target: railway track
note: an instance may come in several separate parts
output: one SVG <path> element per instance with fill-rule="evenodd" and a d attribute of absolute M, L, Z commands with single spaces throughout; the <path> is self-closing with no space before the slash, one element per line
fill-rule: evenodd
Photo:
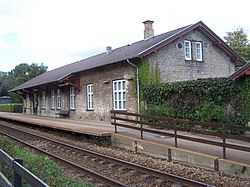
<path fill-rule="evenodd" d="M 8 125 L 0 124 L 0 133 L 21 143 L 43 153 L 48 155 L 65 163 L 73 167 L 100 182 L 105 186 L 188 186 L 197 187 L 208 186 L 213 187 L 211 185 L 177 176 L 175 175 L 166 173 L 126 161 L 108 156 L 68 144 L 52 139 L 37 135 L 33 133 L 21 130 L 15 127 L 12 127 Z"/>

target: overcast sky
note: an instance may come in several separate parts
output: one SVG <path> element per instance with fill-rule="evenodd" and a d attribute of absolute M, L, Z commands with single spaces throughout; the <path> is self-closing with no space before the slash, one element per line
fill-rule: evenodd
<path fill-rule="evenodd" d="M 249 36 L 250 32 L 249 10 L 250 4 L 249 0 L 239 0 L 235 1 L 223 0 L 211 0 L 207 1 L 197 0 L 180 0 L 176 1 L 160 0 L 128 0 L 124 1 L 116 0 L 24 0 L 0 0 L 0 71 L 8 72 L 15 68 L 15 66 L 21 63 L 37 63 L 46 65 L 50 70 L 85 58 L 105 51 L 107 46 L 111 46 L 115 48 L 135 42 L 143 39 L 143 34 L 144 26 L 142 22 L 149 19 L 154 21 L 153 27 L 156 35 L 187 25 L 202 21 L 219 36 L 222 38 L 229 32 L 235 30 L 241 26 Z"/>

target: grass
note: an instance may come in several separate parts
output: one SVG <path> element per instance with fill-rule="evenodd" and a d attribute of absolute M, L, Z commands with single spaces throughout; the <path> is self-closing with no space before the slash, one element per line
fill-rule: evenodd
<path fill-rule="evenodd" d="M 53 160 L 46 156 L 40 155 L 35 154 L 23 149 L 4 137 L 0 137 L 0 149 L 1 149 L 7 153 L 12 157 L 15 158 L 19 158 L 23 159 L 24 163 L 24 167 L 30 171 L 42 180 L 47 184 L 52 187 L 91 187 L 94 186 L 83 182 L 79 180 L 73 179 L 64 175 L 62 171 L 56 164 Z M 0 159 L 0 170 L 12 183 L 13 181 L 13 175 L 11 169 L 4 165 L 2 161 Z M 23 183 L 23 187 L 29 187 L 30 185 L 24 182 Z"/>

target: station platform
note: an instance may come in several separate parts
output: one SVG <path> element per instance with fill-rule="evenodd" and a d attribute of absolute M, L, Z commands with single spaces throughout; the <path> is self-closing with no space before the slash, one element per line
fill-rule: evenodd
<path fill-rule="evenodd" d="M 74 133 L 79 133 L 84 135 L 93 136 L 101 138 L 110 138 L 113 146 L 124 148 L 132 151 L 162 158 L 168 158 L 170 149 L 172 159 L 178 160 L 179 162 L 190 163 L 193 165 L 201 166 L 205 166 L 206 169 L 214 170 L 216 163 L 220 165 L 221 169 L 223 165 L 223 171 L 229 174 L 250 179 L 250 152 L 246 152 L 232 149 L 227 149 L 227 159 L 223 159 L 222 148 L 215 146 L 184 140 L 178 140 L 178 148 L 174 148 L 174 139 L 171 137 L 161 137 L 160 135 L 149 133 L 144 133 L 144 139 L 140 140 L 140 132 L 135 130 L 121 127 L 118 127 L 118 133 L 115 133 L 114 126 L 107 122 L 97 121 L 93 121 L 82 119 L 77 120 L 73 119 L 54 118 L 21 114 L 6 113 L 0 112 L 0 119 L 5 119 L 18 122 L 22 122 L 28 124 L 62 130 Z M 246 142 L 233 140 L 234 143 L 250 147 L 250 143 Z M 200 136 L 189 133 L 188 136 Z M 204 137 L 210 139 L 216 137 Z M 186 132 L 180 132 L 181 134 Z M 239 173 L 236 175 L 235 172 Z"/>
<path fill-rule="evenodd" d="M 57 118 L 38 116 L 20 114 L 8 113 L 4 113 L 0 112 L 0 118 L 9 120 L 19 122 L 30 124 L 37 126 L 41 126 L 50 128 L 54 129 L 58 129 L 71 132 L 74 133 L 78 133 L 86 135 L 94 136 L 99 137 L 109 137 L 112 135 L 110 134 L 114 132 L 114 127 L 109 123 L 93 121 L 79 120 L 65 119 L 61 118 Z"/>

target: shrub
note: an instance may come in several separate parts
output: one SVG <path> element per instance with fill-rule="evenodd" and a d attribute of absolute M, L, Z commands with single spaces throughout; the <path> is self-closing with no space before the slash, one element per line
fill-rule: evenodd
<path fill-rule="evenodd" d="M 142 110 L 142 113 L 149 115 L 155 116 L 168 117 L 174 117 L 176 116 L 176 112 L 173 107 L 167 104 L 157 105 L 153 104 L 149 104 L 147 108 L 147 109 Z"/>
<path fill-rule="evenodd" d="M 195 116 L 197 118 L 194 120 L 209 122 L 221 122 L 225 121 L 224 108 L 218 105 L 217 105 L 213 102 L 206 102 L 208 103 L 201 104 L 195 112 Z"/>
<path fill-rule="evenodd" d="M 22 113 L 23 107 L 22 103 L 14 103 L 10 104 L 0 104 L 0 112 L 5 112 L 18 113 Z"/>

